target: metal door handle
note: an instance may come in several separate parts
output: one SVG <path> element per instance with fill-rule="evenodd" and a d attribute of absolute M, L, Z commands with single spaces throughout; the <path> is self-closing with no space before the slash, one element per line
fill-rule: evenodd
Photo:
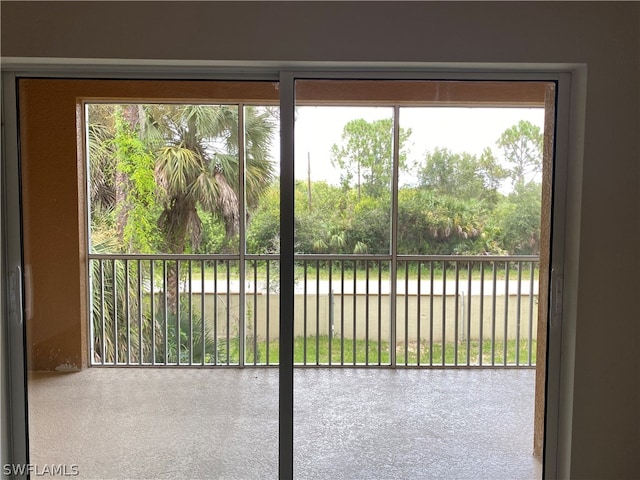
<path fill-rule="evenodd" d="M 562 319 L 563 307 L 563 288 L 564 276 L 558 273 L 553 269 L 551 275 L 551 289 L 550 318 L 550 326 L 555 327 L 560 325 Z"/>
<path fill-rule="evenodd" d="M 9 272 L 9 310 L 10 318 L 13 318 L 18 325 L 22 325 L 23 317 L 21 310 L 22 302 L 22 283 L 23 279 L 22 274 L 21 267 L 17 266 L 14 272 Z"/>

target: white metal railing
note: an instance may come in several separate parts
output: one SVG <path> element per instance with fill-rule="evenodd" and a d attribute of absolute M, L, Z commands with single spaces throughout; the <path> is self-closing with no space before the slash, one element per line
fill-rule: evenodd
<path fill-rule="evenodd" d="M 535 366 L 538 281 L 538 256 L 494 256 L 354 255 L 295 255 L 294 362 L 301 366 Z M 94 255 L 90 256 L 91 356 L 94 365 L 135 365 L 214 366 L 277 365 L 279 348 L 279 256 L 246 254 L 242 263 L 238 255 Z"/>

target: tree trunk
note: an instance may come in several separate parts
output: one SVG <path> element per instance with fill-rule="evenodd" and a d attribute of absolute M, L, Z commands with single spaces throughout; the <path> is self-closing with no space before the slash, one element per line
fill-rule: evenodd
<path fill-rule="evenodd" d="M 165 233 L 165 249 L 166 253 L 175 254 L 183 254 L 185 250 L 188 230 L 188 224 L 195 206 L 188 198 L 183 195 L 173 199 L 171 206 L 165 209 L 159 220 L 159 226 Z M 179 270 L 176 262 L 170 262 L 167 267 L 167 307 L 170 312 L 177 313 L 179 305 L 178 299 L 179 277 Z"/>

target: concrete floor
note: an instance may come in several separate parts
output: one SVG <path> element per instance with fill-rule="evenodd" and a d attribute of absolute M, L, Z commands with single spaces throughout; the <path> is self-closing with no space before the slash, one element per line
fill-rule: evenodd
<path fill-rule="evenodd" d="M 29 383 L 30 439 L 31 463 L 77 465 L 78 478 L 193 479 L 277 479 L 278 435 L 277 369 L 150 369 L 92 368 L 75 374 L 32 374 Z M 534 370 L 453 370 L 298 369 L 295 373 L 295 478 L 306 479 L 540 479 L 540 464 L 531 456 L 533 438 Z"/>

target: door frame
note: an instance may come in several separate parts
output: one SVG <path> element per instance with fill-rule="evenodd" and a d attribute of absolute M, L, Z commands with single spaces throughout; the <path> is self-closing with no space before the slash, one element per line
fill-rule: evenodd
<path fill-rule="evenodd" d="M 2 294 L 4 343 L 0 345 L 0 366 L 2 370 L 2 395 L 1 400 L 3 427 L 1 442 L 3 463 L 28 463 L 27 399 L 26 392 L 24 313 L 29 307 L 28 296 L 29 275 L 23 269 L 21 241 L 21 215 L 17 93 L 16 79 L 32 77 L 62 78 L 220 80 L 279 80 L 281 96 L 281 199 L 293 198 L 293 115 L 295 107 L 295 79 L 488 80 L 515 81 L 553 81 L 557 83 L 550 268 L 553 272 L 551 308 L 547 347 L 545 430 L 543 472 L 544 478 L 556 478 L 568 471 L 570 461 L 577 292 L 582 160 L 581 140 L 584 129 L 584 107 L 586 99 L 586 68 L 581 65 L 544 65 L 530 66 L 485 64 L 451 65 L 409 64 L 404 66 L 379 64 L 300 64 L 292 71 L 290 65 L 269 64 L 238 66 L 152 65 L 141 62 L 137 65 L 109 65 L 60 63 L 49 64 L 36 60 L 3 62 L 2 85 L 3 144 L 2 159 L 2 247 Z M 280 478 L 291 478 L 293 474 L 293 414 L 280 416 Z M 280 411 L 293 412 L 293 352 L 282 348 L 280 372 Z M 282 232 L 283 252 L 290 243 L 291 255 L 281 255 L 282 292 L 287 292 L 286 285 L 293 280 L 293 228 Z M 281 332 L 291 332 L 292 314 L 287 315 L 287 305 L 293 302 L 293 288 L 280 299 L 285 308 L 281 312 Z M 281 225 L 293 225 L 293 202 L 282 202 L 290 207 L 281 209 Z"/>

